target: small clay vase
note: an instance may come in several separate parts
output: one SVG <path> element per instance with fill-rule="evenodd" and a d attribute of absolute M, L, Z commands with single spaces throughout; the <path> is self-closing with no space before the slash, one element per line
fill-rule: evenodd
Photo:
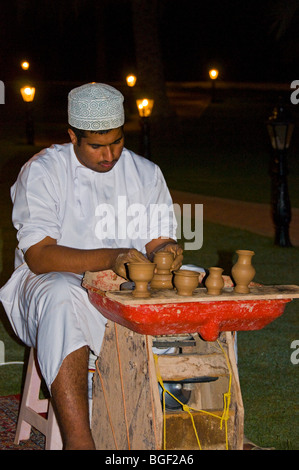
<path fill-rule="evenodd" d="M 232 276 L 236 284 L 234 291 L 237 293 L 246 294 L 250 292 L 248 285 L 253 279 L 256 273 L 255 268 L 251 265 L 252 258 L 255 253 L 249 250 L 237 250 L 238 259 L 236 263 L 233 267 L 231 271 Z"/>
<path fill-rule="evenodd" d="M 224 282 L 222 276 L 223 269 L 218 267 L 212 267 L 210 268 L 209 269 L 209 274 L 205 282 L 205 286 L 207 289 L 207 294 L 212 295 L 220 295 L 223 287 L 224 287 Z"/>
<path fill-rule="evenodd" d="M 150 297 L 150 292 L 148 288 L 148 283 L 153 279 L 154 272 L 156 265 L 153 263 L 147 262 L 143 262 L 145 263 L 139 262 L 141 263 L 128 263 L 129 276 L 131 280 L 135 282 L 135 288 L 132 293 L 134 297 L 141 298 L 145 298 Z"/>
<path fill-rule="evenodd" d="M 199 283 L 199 276 L 198 272 L 195 271 L 185 270 L 174 271 L 174 284 L 177 290 L 177 294 L 183 296 L 191 296 L 197 287 Z"/>
<path fill-rule="evenodd" d="M 174 257 L 173 253 L 166 251 L 159 251 L 161 252 L 157 252 L 154 256 L 154 260 L 153 261 L 156 265 L 157 270 L 157 274 L 168 274 L 170 273 L 170 269 L 172 265 L 174 258 Z"/>
<path fill-rule="evenodd" d="M 172 253 L 166 251 L 162 251 L 155 254 L 154 258 L 154 262 L 156 265 L 156 271 L 151 282 L 151 288 L 160 289 L 173 289 L 172 280 L 173 276 L 170 270 L 173 262 L 174 257 Z"/>

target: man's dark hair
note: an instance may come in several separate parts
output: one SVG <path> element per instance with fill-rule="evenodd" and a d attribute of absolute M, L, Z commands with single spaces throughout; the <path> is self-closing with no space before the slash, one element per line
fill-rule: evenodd
<path fill-rule="evenodd" d="M 68 127 L 73 131 L 76 136 L 78 141 L 78 145 L 80 145 L 81 141 L 82 138 L 86 137 L 85 130 L 81 129 L 78 129 L 74 127 L 69 125 Z M 107 129 L 109 130 L 102 130 L 94 131 L 90 131 L 91 133 L 100 134 L 105 134 L 109 133 L 112 129 Z"/>

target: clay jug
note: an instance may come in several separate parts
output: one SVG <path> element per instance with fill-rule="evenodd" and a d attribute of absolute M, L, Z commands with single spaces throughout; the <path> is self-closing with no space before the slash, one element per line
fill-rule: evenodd
<path fill-rule="evenodd" d="M 144 298 L 150 297 L 150 292 L 148 288 L 148 283 L 152 280 L 156 266 L 156 264 L 148 262 L 139 262 L 135 263 L 128 263 L 129 276 L 131 280 L 135 282 L 135 288 L 133 291 L 133 297 Z"/>
<path fill-rule="evenodd" d="M 222 276 L 223 269 L 218 267 L 212 267 L 210 268 L 209 269 L 209 274 L 205 282 L 205 286 L 207 289 L 207 294 L 212 295 L 220 295 L 223 287 L 224 287 L 224 282 Z"/>
<path fill-rule="evenodd" d="M 231 273 L 236 285 L 234 289 L 236 293 L 246 294 L 250 292 L 248 285 L 252 281 L 256 273 L 255 268 L 251 265 L 252 257 L 255 253 L 249 250 L 237 250 L 238 259 L 236 263 L 233 267 Z"/>
<path fill-rule="evenodd" d="M 162 251 L 155 254 L 154 258 L 154 262 L 156 265 L 156 271 L 151 282 L 151 288 L 160 289 L 173 289 L 172 278 L 173 277 L 170 269 L 172 265 L 174 257 L 172 253 L 166 251 Z"/>
<path fill-rule="evenodd" d="M 177 290 L 177 294 L 183 296 L 191 296 L 197 287 L 199 283 L 199 276 L 198 272 L 195 271 L 185 270 L 174 271 L 174 284 Z"/>

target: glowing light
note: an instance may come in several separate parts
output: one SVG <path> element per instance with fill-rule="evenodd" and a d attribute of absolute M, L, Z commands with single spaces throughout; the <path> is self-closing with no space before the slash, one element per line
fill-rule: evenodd
<path fill-rule="evenodd" d="M 129 75 L 126 77 L 127 85 L 130 87 L 134 87 L 136 83 L 137 77 L 133 75 Z"/>
<path fill-rule="evenodd" d="M 150 116 L 154 104 L 154 100 L 145 98 L 142 99 L 136 101 L 139 114 L 142 117 L 146 117 Z"/>
<path fill-rule="evenodd" d="M 34 100 L 35 92 L 35 87 L 25 86 L 20 89 L 22 97 L 25 102 L 31 102 Z"/>
<path fill-rule="evenodd" d="M 217 69 L 212 69 L 209 71 L 209 75 L 212 80 L 214 80 L 218 78 L 219 72 Z"/>
<path fill-rule="evenodd" d="M 23 61 L 21 64 L 22 69 L 24 70 L 28 70 L 30 65 L 28 61 Z"/>

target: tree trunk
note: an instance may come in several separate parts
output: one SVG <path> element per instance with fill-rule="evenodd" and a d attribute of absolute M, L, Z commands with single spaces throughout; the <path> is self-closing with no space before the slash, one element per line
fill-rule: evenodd
<path fill-rule="evenodd" d="M 105 38 L 103 32 L 105 29 L 105 16 L 106 0 L 101 1 L 95 0 L 94 4 L 96 19 L 96 29 L 95 33 L 96 49 L 96 71 L 95 69 L 96 77 L 96 81 L 104 83 L 107 81 L 108 77 L 107 71 L 106 50 Z"/>
<path fill-rule="evenodd" d="M 174 112 L 171 107 L 167 96 L 163 65 L 159 40 L 158 25 L 157 0 L 131 0 L 133 25 L 135 44 L 135 49 L 137 69 L 137 83 L 138 89 L 137 93 L 141 95 L 140 98 L 146 97 L 154 99 L 153 117 L 159 118 L 174 117 Z"/>

